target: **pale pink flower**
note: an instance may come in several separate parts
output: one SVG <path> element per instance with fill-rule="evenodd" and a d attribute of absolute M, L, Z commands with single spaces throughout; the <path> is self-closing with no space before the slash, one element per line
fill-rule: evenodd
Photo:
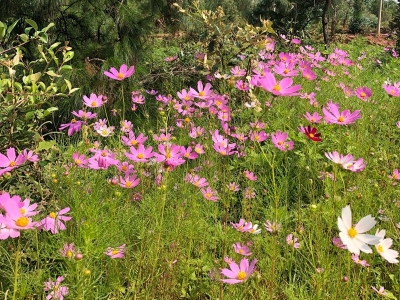
<path fill-rule="evenodd" d="M 244 256 L 248 256 L 252 255 L 252 254 L 247 246 L 243 244 L 243 245 L 239 242 L 238 242 L 234 244 L 233 243 L 234 251 L 237 253 Z"/>
<path fill-rule="evenodd" d="M 270 220 L 267 220 L 265 224 L 264 222 L 264 225 L 267 231 L 271 233 L 276 233 L 280 230 L 281 226 L 282 225 L 273 221 L 272 223 Z"/>
<path fill-rule="evenodd" d="M 339 110 L 339 105 L 334 103 L 330 102 L 322 110 L 324 114 L 324 118 L 327 123 L 330 124 L 346 125 L 354 123 L 357 120 L 361 118 L 360 111 L 361 110 L 356 110 L 352 113 L 351 114 L 350 110 L 345 110 L 341 112 Z"/>
<path fill-rule="evenodd" d="M 243 219 L 240 219 L 239 223 L 233 223 L 231 222 L 232 227 L 236 229 L 237 231 L 242 232 L 247 232 L 251 230 L 252 228 L 252 224 L 251 222 L 247 222 Z"/>
<path fill-rule="evenodd" d="M 264 77 L 258 79 L 258 86 L 272 93 L 273 95 L 278 96 L 293 96 L 298 95 L 298 91 L 301 89 L 301 85 L 296 85 L 292 86 L 293 82 L 292 78 L 288 77 L 287 77 L 283 79 L 279 82 L 277 82 L 273 73 L 271 72 L 267 72 Z"/>
<path fill-rule="evenodd" d="M 93 108 L 97 107 L 101 107 L 105 102 L 104 100 L 103 102 L 104 96 L 102 95 L 97 95 L 93 93 L 92 92 L 88 98 L 85 94 L 83 97 L 83 104 L 84 104 L 89 107 Z"/>
<path fill-rule="evenodd" d="M 372 286 L 370 287 L 378 294 L 383 296 L 387 296 L 389 294 L 383 290 L 385 290 L 383 286 L 380 286 L 379 291 L 376 287 Z"/>
<path fill-rule="evenodd" d="M 257 176 L 255 175 L 254 174 L 254 173 L 247 170 L 245 170 L 244 173 L 245 176 L 248 180 L 253 181 L 257 180 Z"/>
<path fill-rule="evenodd" d="M 212 190 L 211 187 L 208 186 L 206 189 L 201 189 L 201 192 L 203 196 L 206 200 L 213 201 L 215 202 L 218 201 L 219 197 L 217 196 L 217 192 Z"/>
<path fill-rule="evenodd" d="M 288 139 L 288 135 L 286 132 L 282 132 L 278 130 L 276 133 L 272 134 L 271 135 L 271 139 L 275 147 L 284 152 L 289 150 L 289 151 L 293 149 L 294 145 L 294 142 L 292 141 L 286 141 L 287 137 Z"/>
<path fill-rule="evenodd" d="M 370 266 L 367 262 L 366 260 L 362 260 L 360 259 L 358 254 L 352 254 L 352 260 L 357 264 L 362 265 L 360 266 L 366 267 Z"/>
<path fill-rule="evenodd" d="M 286 237 L 286 241 L 288 245 L 292 246 L 297 249 L 300 247 L 300 243 L 298 242 L 298 238 L 294 238 L 293 235 L 294 234 L 290 234 Z"/>
<path fill-rule="evenodd" d="M 118 258 L 122 258 L 124 257 L 125 249 L 126 245 L 124 244 L 120 246 L 115 248 L 109 247 L 107 249 L 104 253 L 105 254 L 111 258 L 113 259 Z"/>
<path fill-rule="evenodd" d="M 11 147 L 7 149 L 7 156 L 3 155 L 5 154 L 0 153 L 0 168 L 9 168 L 9 170 L 11 170 L 21 165 L 26 162 L 26 157 L 22 154 L 18 154 L 18 157 L 16 154 L 15 148 Z"/>
<path fill-rule="evenodd" d="M 318 112 L 314 112 L 312 115 L 308 112 L 305 112 L 307 113 L 303 115 L 309 122 L 314 123 L 321 123 L 322 118 L 323 117 L 319 115 Z"/>
<path fill-rule="evenodd" d="M 64 276 L 58 276 L 55 282 L 50 281 L 46 282 L 44 282 L 44 291 L 49 292 L 51 292 L 46 296 L 46 300 L 52 299 L 56 299 L 63 300 L 64 296 L 68 295 L 68 287 L 64 286 L 61 286 L 61 282 L 64 280 Z"/>

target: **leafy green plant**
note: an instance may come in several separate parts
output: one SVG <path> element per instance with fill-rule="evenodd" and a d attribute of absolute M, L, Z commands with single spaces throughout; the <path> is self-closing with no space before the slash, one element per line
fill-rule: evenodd
<path fill-rule="evenodd" d="M 0 144 L 2 149 L 12 146 L 19 147 L 27 147 L 41 140 L 45 131 L 44 126 L 51 114 L 57 110 L 56 103 L 59 98 L 67 97 L 79 89 L 73 88 L 71 82 L 65 77 L 72 68 L 68 63 L 75 54 L 66 42 L 63 46 L 61 42 L 51 43 L 51 37 L 47 31 L 55 25 L 51 23 L 44 28 L 39 29 L 35 21 L 29 19 L 25 21 L 29 26 L 25 28 L 24 33 L 14 35 L 13 30 L 18 21 L 10 25 L 0 22 L 0 97 L 1 101 L 0 114 Z"/>

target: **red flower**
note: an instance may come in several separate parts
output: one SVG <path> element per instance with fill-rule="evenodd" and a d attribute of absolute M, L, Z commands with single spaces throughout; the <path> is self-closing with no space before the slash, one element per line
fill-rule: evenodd
<path fill-rule="evenodd" d="M 321 142 L 323 140 L 320 138 L 321 134 L 322 133 L 317 133 L 317 129 L 313 127 L 309 126 L 305 127 L 301 127 L 297 128 L 303 133 L 310 139 L 317 142 Z"/>

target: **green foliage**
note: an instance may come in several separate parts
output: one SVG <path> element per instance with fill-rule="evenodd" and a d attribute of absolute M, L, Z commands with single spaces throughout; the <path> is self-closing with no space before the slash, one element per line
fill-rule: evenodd
<path fill-rule="evenodd" d="M 0 142 L 2 150 L 10 146 L 19 148 L 31 147 L 42 139 L 42 135 L 46 132 L 44 128 L 45 121 L 57 110 L 56 103 L 57 99 L 69 96 L 79 89 L 73 88 L 71 82 L 64 77 L 73 68 L 67 63 L 74 57 L 74 52 L 67 44 L 63 45 L 59 42 L 50 43 L 48 31 L 54 24 L 50 24 L 44 28 L 39 30 L 38 26 L 35 21 L 27 19 L 26 23 L 31 26 L 25 28 L 24 33 L 18 35 L 17 39 L 13 41 L 11 34 L 18 21 L 8 26 L 0 21 L 0 68 L 1 72 L 0 83 L 0 95 L 2 103 L 0 110 Z M 34 49 L 34 56 L 30 60 L 24 59 L 27 47 Z"/>

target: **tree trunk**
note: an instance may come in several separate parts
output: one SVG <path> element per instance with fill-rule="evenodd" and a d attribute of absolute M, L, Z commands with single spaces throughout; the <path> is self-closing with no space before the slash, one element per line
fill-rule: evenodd
<path fill-rule="evenodd" d="M 331 4 L 332 0 L 325 0 L 325 4 L 323 9 L 322 20 L 323 36 L 324 40 L 325 48 L 329 45 L 329 41 L 328 24 L 329 20 L 328 19 L 328 11 Z"/>

